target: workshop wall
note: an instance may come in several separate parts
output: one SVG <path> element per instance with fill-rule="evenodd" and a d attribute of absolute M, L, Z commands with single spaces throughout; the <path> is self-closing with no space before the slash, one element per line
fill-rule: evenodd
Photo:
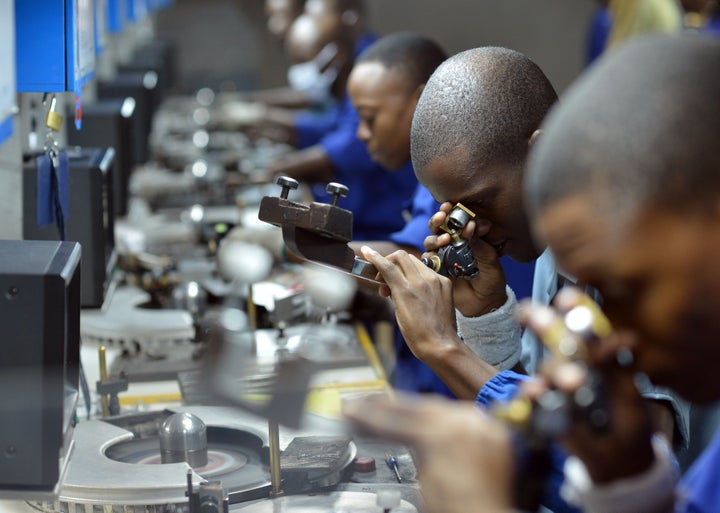
<path fill-rule="evenodd" d="M 523 52 L 541 66 L 559 91 L 564 90 L 581 71 L 586 30 L 596 3 L 589 0 L 367 0 L 370 27 L 380 35 L 402 30 L 414 30 L 433 37 L 451 53 L 478 46 L 493 45 L 506 46 Z M 157 26 L 158 35 L 174 41 L 177 46 L 181 90 L 188 93 L 205 85 L 218 88 L 241 89 L 282 85 L 285 79 L 286 62 L 281 47 L 266 33 L 263 9 L 264 0 L 177 0 L 173 8 L 159 14 Z"/>
<path fill-rule="evenodd" d="M 284 54 L 280 45 L 272 39 L 265 27 L 264 0 L 176 0 L 171 8 L 157 14 L 156 37 L 172 41 L 176 49 L 178 87 L 182 93 L 190 93 L 202 87 L 210 87 L 214 89 L 250 89 L 282 84 L 286 67 Z"/>

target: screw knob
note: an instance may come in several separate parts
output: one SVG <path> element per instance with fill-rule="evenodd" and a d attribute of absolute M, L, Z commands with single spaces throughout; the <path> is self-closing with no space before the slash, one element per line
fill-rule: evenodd
<path fill-rule="evenodd" d="M 334 182 L 329 182 L 326 187 L 326 192 L 330 193 L 333 196 L 331 205 L 335 206 L 339 200 L 340 197 L 347 197 L 349 193 L 349 188 L 342 184 Z"/>
<path fill-rule="evenodd" d="M 281 176 L 277 178 L 276 183 L 282 187 L 282 189 L 280 197 L 283 199 L 287 199 L 290 190 L 292 189 L 294 190 L 298 188 L 298 181 L 292 178 L 285 176 Z"/>

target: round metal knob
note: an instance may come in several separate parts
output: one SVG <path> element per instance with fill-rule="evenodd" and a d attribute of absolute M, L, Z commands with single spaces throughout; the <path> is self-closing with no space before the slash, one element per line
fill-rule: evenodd
<path fill-rule="evenodd" d="M 175 308 L 188 311 L 196 322 L 202 317 L 207 307 L 207 292 L 195 280 L 178 285 L 172 292 L 172 303 Z"/>
<path fill-rule="evenodd" d="M 342 184 L 334 182 L 329 182 L 326 187 L 326 192 L 332 194 L 332 205 L 336 205 L 340 197 L 347 197 L 349 193 L 349 188 Z"/>
<path fill-rule="evenodd" d="M 193 468 L 205 466 L 208 462 L 207 445 L 207 430 L 203 421 L 197 416 L 187 412 L 181 412 L 169 416 L 162 424 L 159 435 L 162 463 L 172 463 L 185 461 Z"/>
<path fill-rule="evenodd" d="M 298 188 L 298 181 L 292 178 L 285 176 L 281 176 L 277 178 L 276 183 L 282 187 L 282 189 L 280 197 L 283 199 L 287 199 L 290 189 L 294 190 Z"/>

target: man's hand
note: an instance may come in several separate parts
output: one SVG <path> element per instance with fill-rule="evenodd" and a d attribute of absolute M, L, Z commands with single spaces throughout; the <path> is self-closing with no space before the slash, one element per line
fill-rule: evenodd
<path fill-rule="evenodd" d="M 385 297 L 392 297 L 399 328 L 413 353 L 422 361 L 439 359 L 444 347 L 464 345 L 457 334 L 452 294 L 452 285 L 449 279 L 438 274 L 431 270 L 415 257 L 402 250 L 397 251 L 385 257 L 367 246 L 363 246 L 361 250 L 363 257 L 375 266 L 386 285 L 381 287 L 380 294 Z"/>
<path fill-rule="evenodd" d="M 473 254 L 477 262 L 479 274 L 475 279 L 469 280 L 462 278 L 452 278 L 455 305 L 461 313 L 467 317 L 476 317 L 501 307 L 508 298 L 505 291 L 506 279 L 497 252 L 493 247 L 482 239 L 489 228 L 473 220 L 469 222 L 463 231 L 462 237 L 470 241 Z M 450 202 L 441 204 L 440 211 L 433 215 L 429 222 L 429 228 L 434 235 L 429 236 L 425 239 L 424 244 L 426 251 L 435 253 L 442 247 L 451 243 L 451 236 L 439 228 L 445 221 L 453 206 Z"/>
<path fill-rule="evenodd" d="M 379 288 L 381 296 L 392 298 L 398 325 L 408 346 L 415 356 L 427 364 L 459 399 L 474 399 L 483 385 L 498 372 L 496 368 L 481 359 L 460 338 L 457 333 L 452 282 L 424 265 L 419 259 L 401 250 L 384 257 L 369 247 L 362 246 L 362 254 L 379 272 L 378 278 L 386 283 Z"/>
<path fill-rule="evenodd" d="M 480 412 L 470 402 L 445 400 L 441 398 L 420 398 L 416 396 L 401 396 L 398 401 L 392 402 L 386 398 L 374 397 L 344 403 L 344 416 L 357 428 L 366 433 L 403 443 L 414 449 L 414 456 L 427 513 L 469 513 L 473 512 L 496 513 L 509 511 L 513 461 L 510 435 L 504 426 Z"/>
<path fill-rule="evenodd" d="M 632 343 L 622 332 L 615 331 L 605 338 L 591 341 L 586 344 L 587 354 L 585 361 L 572 361 L 557 356 L 546 359 L 537 380 L 526 384 L 524 392 L 532 398 L 536 398 L 549 388 L 561 390 L 572 396 L 584 383 L 591 369 L 600 376 L 609 413 L 609 429 L 599 432 L 584 418 L 575 416 L 563 441 L 570 452 L 582 460 L 595 483 L 604 483 L 636 475 L 648 469 L 653 462 L 654 456 L 651 443 L 652 425 L 646 401 L 641 397 L 634 383 L 634 373 L 631 369 L 618 365 L 616 356 L 618 349 Z M 553 308 L 538 304 L 524 303 L 519 310 L 519 320 L 537 334 L 540 340 L 557 336 L 557 327 L 565 314 L 582 300 L 581 292 L 567 287 L 558 294 Z M 585 344 L 581 339 L 578 344 Z"/>

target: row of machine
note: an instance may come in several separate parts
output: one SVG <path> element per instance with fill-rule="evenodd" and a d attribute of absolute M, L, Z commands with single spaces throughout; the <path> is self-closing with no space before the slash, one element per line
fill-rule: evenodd
<path fill-rule="evenodd" d="M 30 133 L 42 142 L 24 153 L 22 175 L 22 240 L 0 240 L 0 330 L 3 349 L 0 364 L 0 507 L 4 512 L 91 513 L 228 512 L 414 512 L 423 509 L 412 456 L 403 446 L 367 438 L 348 430 L 340 415 L 343 401 L 370 394 L 392 394 L 374 339 L 374 323 L 354 313 L 358 280 L 367 280 L 347 245 L 352 216 L 337 206 L 312 203 L 304 187 L 290 180 L 268 182 L 264 172 L 270 162 L 292 150 L 283 144 L 215 128 L 213 121 L 231 96 L 204 89 L 187 96 L 174 93 L 174 47 L 168 42 L 151 38 L 135 49 L 109 79 L 93 79 L 94 98 L 82 98 L 81 123 L 77 104 L 58 102 L 54 92 L 32 96 Z M 327 255 L 328 261 L 305 264 L 282 261 L 268 249 L 265 238 L 279 240 L 300 256 Z M 74 77 L 83 89 L 83 59 L 79 59 Z M 250 229 L 263 245 L 236 235 Z M 16 16 L 27 16 L 21 3 L 16 1 Z M 75 1 L 76 16 L 87 2 Z"/>

